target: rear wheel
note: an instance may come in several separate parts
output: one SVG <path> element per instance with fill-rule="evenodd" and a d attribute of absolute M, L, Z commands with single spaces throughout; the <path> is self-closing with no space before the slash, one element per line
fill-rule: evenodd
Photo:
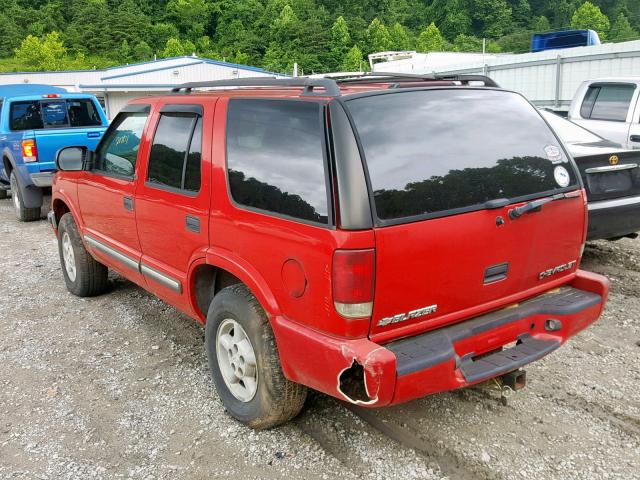
<path fill-rule="evenodd" d="M 24 205 L 22 194 L 20 190 L 15 171 L 12 171 L 10 177 L 10 185 L 12 193 L 14 208 L 16 216 L 19 220 L 25 222 L 39 220 L 41 217 L 41 207 L 33 208 L 26 208 Z"/>
<path fill-rule="evenodd" d="M 286 422 L 296 416 L 303 406 L 306 397 L 307 389 L 302 385 L 287 380 L 282 372 L 274 336 L 265 313 L 257 300 L 243 284 L 236 284 L 223 289 L 214 298 L 208 311 L 205 335 L 205 341 L 209 364 L 215 385 L 222 402 L 232 416 L 251 427 L 259 429 L 269 428 Z"/>
<path fill-rule="evenodd" d="M 103 293 L 107 290 L 108 282 L 108 268 L 97 261 L 87 252 L 82 242 L 76 225 L 71 214 L 67 213 L 60 219 L 58 230 L 58 242 L 60 259 L 64 278 L 67 289 L 75 295 L 82 297 L 95 296 Z"/>

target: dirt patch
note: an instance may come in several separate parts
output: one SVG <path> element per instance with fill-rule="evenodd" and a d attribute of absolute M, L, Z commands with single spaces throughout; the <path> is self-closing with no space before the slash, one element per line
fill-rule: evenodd
<path fill-rule="evenodd" d="M 188 318 L 141 289 L 112 274 L 110 294 L 81 300 L 65 292 L 55 241 L 46 222 L 19 223 L 13 218 L 9 199 L 0 203 L 0 478 L 33 479 L 203 479 L 207 478 L 410 479 L 640 479 L 640 356 L 639 241 L 597 242 L 586 247 L 584 267 L 612 276 L 612 297 L 603 319 L 561 349 L 528 368 L 529 386 L 502 406 L 497 392 L 489 385 L 433 396 L 389 409 L 363 411 L 319 394 L 311 394 L 301 417 L 279 429 L 258 433 L 242 426 L 226 415 L 210 380 L 203 345 L 203 330 Z"/>

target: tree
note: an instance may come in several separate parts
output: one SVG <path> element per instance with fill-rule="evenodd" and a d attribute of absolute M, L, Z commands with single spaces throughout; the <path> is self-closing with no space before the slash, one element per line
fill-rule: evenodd
<path fill-rule="evenodd" d="M 351 43 L 351 38 L 347 24 L 343 16 L 339 16 L 331 28 L 331 36 L 329 45 L 330 51 L 330 58 L 331 64 L 330 68 L 334 69 L 338 67 L 349 50 L 349 46 Z"/>
<path fill-rule="evenodd" d="M 497 38 L 509 32 L 511 28 L 511 21 L 512 9 L 508 5 L 505 0 L 473 0 L 474 7 L 473 12 L 473 21 L 477 24 L 477 28 L 481 33 L 485 37 Z"/>
<path fill-rule="evenodd" d="M 132 52 L 133 60 L 136 61 L 147 61 L 153 59 L 153 51 L 147 42 L 142 41 L 135 45 Z"/>
<path fill-rule="evenodd" d="M 442 51 L 445 49 L 447 43 L 437 26 L 433 22 L 425 28 L 419 35 L 416 48 L 419 52 Z"/>
<path fill-rule="evenodd" d="M 363 60 L 363 53 L 357 45 L 354 45 L 347 53 L 344 58 L 340 67 L 340 70 L 344 72 L 353 72 L 368 71 L 368 63 Z"/>
<path fill-rule="evenodd" d="M 392 44 L 391 37 L 385 25 L 377 18 L 375 18 L 366 30 L 366 44 L 367 48 L 365 53 L 372 53 L 388 51 L 392 48 Z"/>
<path fill-rule="evenodd" d="M 67 51 L 62 41 L 58 32 L 52 32 L 42 38 L 40 38 L 30 35 L 25 38 L 15 52 L 17 59 L 30 67 L 34 70 L 57 70 L 63 68 L 64 60 Z"/>
<path fill-rule="evenodd" d="M 614 41 L 623 41 L 637 39 L 638 37 L 638 32 L 632 27 L 624 13 L 620 12 L 618 16 L 613 24 L 609 33 L 609 38 Z"/>
<path fill-rule="evenodd" d="M 175 38 L 168 39 L 165 47 L 161 55 L 165 58 L 176 57 L 186 55 L 186 51 L 184 46 L 180 40 Z"/>
<path fill-rule="evenodd" d="M 123 40 L 118 52 L 118 60 L 123 63 L 130 63 L 132 51 L 126 39 L 124 40 Z"/>
<path fill-rule="evenodd" d="M 610 22 L 607 16 L 602 13 L 599 7 L 587 1 L 578 8 L 574 13 L 571 20 L 571 27 L 577 29 L 588 29 L 595 30 L 603 41 L 607 38 L 607 33 L 610 28 Z"/>
<path fill-rule="evenodd" d="M 181 33 L 191 40 L 194 41 L 205 34 L 206 27 L 209 23 L 211 16 L 211 8 L 206 0 L 169 0 L 166 6 L 166 16 L 167 20 L 176 25 Z"/>
<path fill-rule="evenodd" d="M 391 47 L 393 50 L 400 51 L 409 50 L 411 47 L 411 39 L 407 30 L 404 26 L 397 22 L 394 23 L 389 32 L 391 39 Z"/>
<path fill-rule="evenodd" d="M 22 37 L 22 33 L 20 29 L 13 19 L 6 15 L 0 15 L 0 57 L 6 57 L 11 56 L 19 45 Z"/>

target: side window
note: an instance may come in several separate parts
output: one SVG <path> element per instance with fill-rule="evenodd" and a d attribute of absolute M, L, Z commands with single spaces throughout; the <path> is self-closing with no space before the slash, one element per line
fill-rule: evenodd
<path fill-rule="evenodd" d="M 200 115 L 173 113 L 163 113 L 160 117 L 149 156 L 149 164 L 147 181 L 151 184 L 178 190 L 196 192 L 200 191 L 200 180 L 202 132 L 202 119 Z"/>
<path fill-rule="evenodd" d="M 39 101 L 23 101 L 21 102 L 15 102 L 11 103 L 10 118 L 10 130 L 24 130 L 43 129 L 43 123 Z"/>
<path fill-rule="evenodd" d="M 308 221 L 324 224 L 329 222 L 329 206 L 324 155 L 324 132 L 321 120 L 321 106 L 314 102 L 279 100 L 252 100 L 238 99 L 230 101 L 227 124 L 227 165 L 230 192 L 235 202 L 245 206 Z"/>
<path fill-rule="evenodd" d="M 581 116 L 585 118 L 601 120 L 618 121 L 625 121 L 635 89 L 634 85 L 595 85 L 590 87 L 581 106 Z"/>
<path fill-rule="evenodd" d="M 109 128 L 98 148 L 95 158 L 94 170 L 100 173 L 129 177 L 133 177 L 140 143 L 148 113 L 120 113 L 115 119 Z"/>

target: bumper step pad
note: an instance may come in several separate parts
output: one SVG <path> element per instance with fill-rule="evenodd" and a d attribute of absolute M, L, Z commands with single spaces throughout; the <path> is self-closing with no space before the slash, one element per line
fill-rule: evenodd
<path fill-rule="evenodd" d="M 519 342 L 515 347 L 494 353 L 474 360 L 470 356 L 462 358 L 460 368 L 467 382 L 475 382 L 491 378 L 516 370 L 521 367 L 539 359 L 561 346 L 559 341 L 535 339 L 529 335 L 524 335 L 520 337 Z"/>
<path fill-rule="evenodd" d="M 463 372 L 467 381 L 472 382 L 472 378 L 490 378 L 492 373 L 479 373 L 485 369 L 502 373 L 520 368 L 514 362 L 522 361 L 522 365 L 540 358 L 559 346 L 559 342 L 522 337 L 519 345 L 511 349 L 484 357 L 485 362 L 481 363 L 479 358 L 475 362 L 468 357 L 460 358 L 455 352 L 454 343 L 504 326 L 510 323 L 538 314 L 553 316 L 575 314 L 601 302 L 600 295 L 570 287 L 562 287 L 555 290 L 538 296 L 514 306 L 483 315 L 463 322 L 419 335 L 399 340 L 384 346 L 395 354 L 397 361 L 397 376 L 404 376 L 455 359 L 458 366 L 467 368 Z M 493 358 L 493 356 L 510 354 L 517 358 L 511 358 L 511 366 L 506 366 L 507 357 Z M 489 366 L 490 361 L 495 363 L 494 368 Z M 512 368 L 505 371 L 501 368 Z M 523 357 L 531 360 L 524 361 Z"/>

